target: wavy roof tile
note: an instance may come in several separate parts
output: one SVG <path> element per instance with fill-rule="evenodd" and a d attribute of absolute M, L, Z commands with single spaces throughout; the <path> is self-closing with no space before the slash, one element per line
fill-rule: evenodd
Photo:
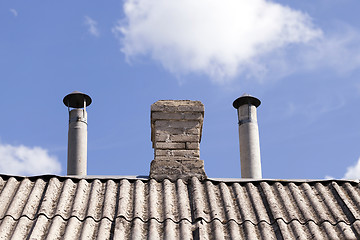
<path fill-rule="evenodd" d="M 106 177 L 85 178 L 50 176 L 22 177 L 0 175 L 0 239 L 360 239 L 360 193 L 359 182 L 355 181 L 330 180 L 324 181 L 242 180 L 200 180 L 193 178 L 187 182 L 180 179 L 174 182 L 166 179 L 160 182 L 153 179 L 116 178 Z"/>

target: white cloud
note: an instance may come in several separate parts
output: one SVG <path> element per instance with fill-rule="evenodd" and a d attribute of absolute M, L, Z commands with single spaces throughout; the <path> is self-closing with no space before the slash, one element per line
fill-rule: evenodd
<path fill-rule="evenodd" d="M 343 178 L 346 179 L 360 179 L 360 158 L 359 158 L 356 164 L 347 168 L 347 172 L 345 174 Z"/>
<path fill-rule="evenodd" d="M 85 16 L 85 20 L 84 22 L 86 26 L 87 24 L 88 28 L 88 32 L 92 35 L 96 37 L 99 37 L 100 35 L 99 31 L 97 27 L 97 22 L 91 18 L 87 16 Z"/>
<path fill-rule="evenodd" d="M 52 174 L 59 174 L 61 171 L 61 165 L 55 157 L 48 154 L 47 150 L 40 147 L 35 147 L 31 148 L 23 145 L 17 146 L 0 144 L 0 171 L 1 173 L 17 175 L 27 175 Z"/>
<path fill-rule="evenodd" d="M 344 73 L 352 71 L 360 67 L 360 33 L 352 27 L 342 24 L 341 30 L 336 30 L 332 33 L 329 33 L 325 35 L 320 39 L 312 44 L 307 50 L 303 51 L 301 57 L 302 57 L 301 62 L 303 62 L 308 69 L 314 69 L 322 67 L 328 67 L 333 69 L 339 73 Z"/>
<path fill-rule="evenodd" d="M 305 121 L 305 119 L 309 120 L 313 120 L 317 119 L 324 114 L 329 114 L 327 113 L 335 112 L 340 109 L 346 106 L 346 101 L 344 96 L 340 94 L 334 94 L 330 95 L 326 93 L 318 94 L 316 96 L 312 96 L 300 102 L 291 102 L 293 101 L 288 102 L 284 112 L 284 117 L 291 117 L 295 115 L 300 115 Z"/>
<path fill-rule="evenodd" d="M 9 10 L 16 18 L 18 16 L 18 12 L 14 9 L 9 9 Z"/>
<path fill-rule="evenodd" d="M 130 61 L 137 56 L 145 55 L 161 63 L 166 69 L 175 74 L 199 73 L 208 75 L 214 80 L 219 82 L 232 78 L 238 74 L 242 74 L 257 78 L 262 76 L 267 70 L 266 62 L 260 60 L 276 50 L 295 44 L 307 43 L 322 36 L 322 31 L 313 26 L 310 17 L 306 14 L 267 0 L 199 0 L 195 1 L 191 0 L 125 0 L 124 8 L 125 18 L 114 27 L 113 32 L 120 38 L 122 46 L 121 50 Z"/>

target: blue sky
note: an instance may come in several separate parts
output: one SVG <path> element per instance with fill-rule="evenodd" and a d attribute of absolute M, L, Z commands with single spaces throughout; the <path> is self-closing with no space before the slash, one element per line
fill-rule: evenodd
<path fill-rule="evenodd" d="M 258 110 L 263 177 L 279 179 L 320 179 L 329 176 L 336 178 L 360 178 L 360 123 L 360 23 L 357 11 L 360 7 L 359 0 L 301 1 L 188 0 L 180 1 L 159 0 L 91 1 L 0 1 L 0 106 L 2 110 L 0 121 L 0 172 L 7 174 L 31 175 L 48 173 L 66 175 L 68 113 L 61 99 L 75 89 L 89 94 L 94 101 L 88 109 L 88 175 L 148 175 L 153 153 L 150 137 L 150 105 L 159 99 L 186 99 L 202 101 L 206 107 L 200 154 L 205 163 L 205 171 L 209 177 L 240 177 L 240 166 L 236 110 L 231 106 L 234 100 L 246 92 L 259 98 L 262 102 Z"/>

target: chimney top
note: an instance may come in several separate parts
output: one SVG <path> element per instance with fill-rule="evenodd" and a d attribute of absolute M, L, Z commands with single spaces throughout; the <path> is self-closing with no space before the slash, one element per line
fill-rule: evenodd
<path fill-rule="evenodd" d="M 76 108 L 83 108 L 85 105 L 86 102 L 86 107 L 90 105 L 92 101 L 92 99 L 88 95 L 78 91 L 73 91 L 73 92 L 69 94 L 64 97 L 63 102 L 67 107 Z"/>
<path fill-rule="evenodd" d="M 257 98 L 245 93 L 240 97 L 238 98 L 233 102 L 233 107 L 237 109 L 241 106 L 245 104 L 251 104 L 257 107 L 261 104 L 261 101 Z"/>
<path fill-rule="evenodd" d="M 162 180 L 166 178 L 172 180 L 180 179 L 187 180 L 192 177 L 197 177 L 204 180 L 206 176 L 204 169 L 204 162 L 200 158 L 200 144 L 204 113 L 204 106 L 200 101 L 180 100 L 160 100 L 151 105 L 151 139 L 153 143 L 154 153 L 154 159 L 151 163 L 150 172 L 150 177 L 158 180 Z"/>

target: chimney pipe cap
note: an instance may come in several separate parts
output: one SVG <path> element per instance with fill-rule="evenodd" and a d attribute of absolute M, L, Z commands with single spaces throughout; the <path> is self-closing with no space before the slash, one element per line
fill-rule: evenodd
<path fill-rule="evenodd" d="M 88 95 L 78 91 L 75 91 L 69 94 L 64 97 L 63 102 L 65 105 L 65 106 L 73 108 L 83 108 L 84 106 L 84 99 L 86 103 L 86 107 L 90 105 L 92 101 L 92 99 Z"/>
<path fill-rule="evenodd" d="M 257 107 L 261 104 L 261 101 L 257 98 L 245 93 L 240 97 L 236 99 L 233 103 L 233 107 L 236 109 L 237 109 L 241 106 L 245 104 L 251 104 Z"/>

